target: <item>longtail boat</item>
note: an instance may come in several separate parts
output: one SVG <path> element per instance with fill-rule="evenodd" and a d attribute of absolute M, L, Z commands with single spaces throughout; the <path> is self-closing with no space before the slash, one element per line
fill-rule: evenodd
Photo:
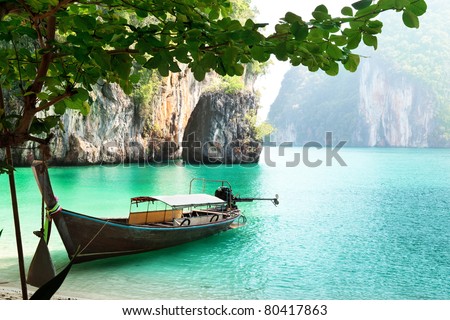
<path fill-rule="evenodd" d="M 131 198 L 130 211 L 127 217 L 121 218 L 99 218 L 67 210 L 60 205 L 53 193 L 46 164 L 41 161 L 33 161 L 32 168 L 47 208 L 47 216 L 56 226 L 70 259 L 77 263 L 99 259 L 138 253 L 174 246 L 200 239 L 245 224 L 246 219 L 235 203 L 241 201 L 270 200 L 277 205 L 279 197 L 273 198 L 239 198 L 234 196 L 230 184 L 223 180 L 212 180 L 222 183 L 214 195 L 204 194 L 191 194 L 164 196 L 141 196 Z"/>

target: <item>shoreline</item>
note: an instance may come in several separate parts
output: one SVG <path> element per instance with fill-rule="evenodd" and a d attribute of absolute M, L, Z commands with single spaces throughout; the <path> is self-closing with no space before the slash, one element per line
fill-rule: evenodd
<path fill-rule="evenodd" d="M 14 287 L 2 286 L 0 284 L 0 301 L 3 300 L 23 300 L 22 294 L 22 290 L 18 288 Z M 51 300 L 80 300 L 80 298 L 76 298 L 63 295 L 55 294 L 52 298 Z M 28 290 L 28 298 L 30 298 L 34 293 L 37 289 L 33 289 L 35 290 Z"/>

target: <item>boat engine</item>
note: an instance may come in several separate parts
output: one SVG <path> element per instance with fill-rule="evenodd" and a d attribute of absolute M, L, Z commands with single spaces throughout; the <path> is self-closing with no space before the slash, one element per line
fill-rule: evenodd
<path fill-rule="evenodd" d="M 230 208 L 236 208 L 236 203 L 235 199 L 236 199 L 232 192 L 231 188 L 230 188 L 226 186 L 220 186 L 215 192 L 215 197 L 219 198 L 227 202 L 227 207 Z"/>
<path fill-rule="evenodd" d="M 258 201 L 262 200 L 262 201 L 266 200 L 271 201 L 276 207 L 279 203 L 279 198 L 276 194 L 274 198 L 255 198 L 251 197 L 243 198 L 239 196 L 235 196 L 232 192 L 231 188 L 226 186 L 220 186 L 215 192 L 215 197 L 217 197 L 227 202 L 227 207 L 229 208 L 233 208 L 233 209 L 237 208 L 236 203 L 239 202 L 249 202 Z"/>

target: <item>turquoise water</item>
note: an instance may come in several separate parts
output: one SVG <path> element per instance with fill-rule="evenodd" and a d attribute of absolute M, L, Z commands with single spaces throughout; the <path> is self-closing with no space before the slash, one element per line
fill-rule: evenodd
<path fill-rule="evenodd" d="M 293 167 L 286 166 L 301 149 L 288 149 L 282 157 L 273 147 L 270 159 L 276 163 L 275 168 L 263 162 L 254 166 L 154 166 L 51 168 L 50 173 L 54 189 L 62 206 L 68 209 L 98 216 L 126 216 L 129 209 L 129 197 L 143 195 L 188 193 L 190 180 L 195 177 L 230 180 L 234 190 L 242 196 L 264 197 L 280 194 L 280 205 L 276 208 L 269 202 L 247 203 L 240 205 L 248 219 L 247 226 L 181 246 L 148 253 L 75 265 L 59 292 L 89 298 L 114 299 L 450 299 L 450 149 L 345 149 L 339 153 L 348 166 L 343 167 L 335 163 L 331 166 L 308 167 L 303 164 Z M 31 231 L 39 229 L 41 200 L 30 169 L 20 168 L 16 175 L 25 255 L 28 266 L 38 241 Z M 0 229 L 4 229 L 0 242 L 0 286 L 19 286 L 15 243 L 7 177 L 0 176 Z M 53 259 L 58 270 L 69 261 L 55 228 L 50 245 Z M 326 159 L 323 151 L 317 151 L 311 159 Z"/>

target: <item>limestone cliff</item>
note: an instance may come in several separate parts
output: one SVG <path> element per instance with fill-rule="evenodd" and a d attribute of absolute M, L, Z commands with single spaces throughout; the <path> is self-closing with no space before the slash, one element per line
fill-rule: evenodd
<path fill-rule="evenodd" d="M 300 145 L 310 141 L 323 142 L 327 131 L 333 131 L 334 144 L 340 140 L 349 141 L 347 145 L 360 146 L 427 147 L 450 147 L 450 78 L 448 72 L 450 65 L 448 54 L 450 47 L 450 34 L 441 30 L 446 30 L 450 11 L 450 3 L 445 0 L 427 1 L 428 6 L 427 13 L 421 16 L 420 29 L 405 28 L 397 13 L 387 13 L 381 19 L 384 24 L 383 33 L 378 36 L 378 51 L 362 46 L 356 52 L 362 55 L 361 64 L 356 73 L 349 73 L 342 68 L 338 77 L 329 77 L 320 72 L 313 74 L 299 68 L 292 69 L 286 74 L 280 92 L 269 113 L 269 120 L 277 128 L 277 141 L 292 142 Z"/>
<path fill-rule="evenodd" d="M 358 122 L 352 140 L 355 145 L 372 146 L 419 147 L 426 147 L 439 145 L 439 141 L 436 141 L 435 133 L 437 129 L 436 122 L 436 110 L 437 102 L 433 92 L 418 80 L 412 78 L 405 74 L 387 72 L 378 62 L 363 63 L 359 83 Z"/>
<path fill-rule="evenodd" d="M 252 94 L 226 94 L 210 93 L 202 96 L 189 121 L 184 132 L 183 147 L 183 159 L 190 163 L 253 163 L 258 162 L 261 149 L 261 143 L 255 138 L 255 134 L 247 115 L 251 114 L 257 110 L 257 106 L 255 98 Z"/>
<path fill-rule="evenodd" d="M 291 69 L 286 75 L 279 94 L 272 106 L 269 115 L 269 121 L 277 128 L 276 139 L 280 142 L 293 142 L 298 145 L 311 141 L 323 142 L 327 131 L 333 132 L 333 139 L 335 143 L 340 140 L 346 140 L 348 146 L 430 147 L 449 146 L 449 142 L 445 140 L 439 131 L 439 120 L 437 116 L 438 102 L 432 89 L 421 80 L 406 73 L 395 70 L 389 63 L 380 59 L 371 58 L 362 60 L 359 70 L 353 74 L 343 72 L 337 78 L 319 74 L 310 74 L 300 69 Z"/>
<path fill-rule="evenodd" d="M 195 80 L 191 72 L 187 68 L 180 73 L 172 74 L 165 78 L 159 78 L 157 87 L 147 105 L 142 105 L 142 101 L 124 94 L 117 84 L 100 83 L 90 96 L 91 111 L 86 117 L 76 111 L 68 110 L 61 120 L 64 130 L 57 130 L 51 146 L 53 153 L 52 164 L 67 165 L 76 165 L 129 162 L 164 161 L 181 157 L 183 136 L 188 122 L 195 123 L 193 111 L 198 108 L 203 109 L 206 103 L 214 103 L 219 100 L 225 101 L 225 112 L 210 119 L 202 118 L 203 126 L 209 126 L 232 140 L 240 141 L 252 136 L 251 128 L 245 123 L 244 116 L 249 109 L 255 109 L 255 96 L 251 93 L 240 95 L 230 95 L 219 92 L 213 93 L 217 100 L 211 101 L 208 97 L 212 95 L 207 93 L 206 98 L 202 98 L 203 91 L 218 77 L 212 74 L 204 81 L 200 83 Z M 14 158 L 15 165 L 24 165 L 34 158 L 40 159 L 39 150 L 30 143 L 22 149 L 16 150 Z M 224 125 L 233 117 L 239 130 Z M 200 139 L 207 138 L 197 134 Z M 234 117 L 238 113 L 243 117 Z M 252 87 L 249 82 L 247 89 Z M 202 101 L 197 108 L 200 99 Z"/>

